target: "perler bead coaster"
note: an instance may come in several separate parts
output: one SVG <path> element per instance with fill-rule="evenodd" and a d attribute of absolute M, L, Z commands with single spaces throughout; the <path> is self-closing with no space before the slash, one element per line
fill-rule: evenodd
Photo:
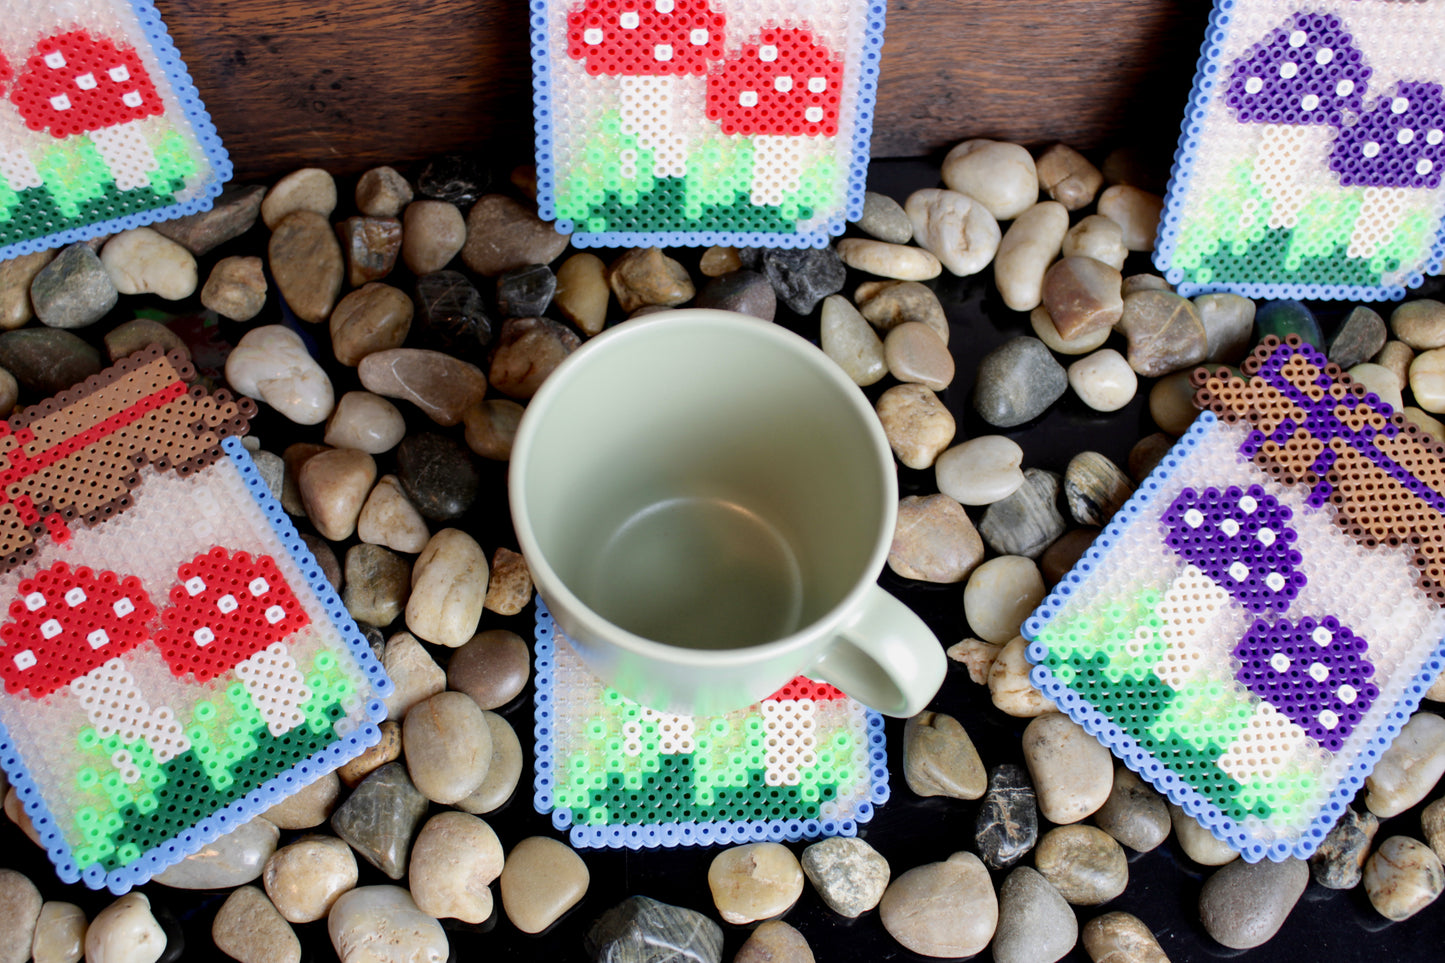
<path fill-rule="evenodd" d="M 1312 854 L 1442 668 L 1445 640 L 1445 450 L 1297 338 L 1281 343 L 1271 336 L 1246 361 L 1243 374 L 1196 372 L 1196 403 L 1207 409 L 1024 627 L 1035 685 L 1156 787 L 1251 861 Z"/>
<path fill-rule="evenodd" d="M 756 247 L 821 247 L 861 215 L 886 2 L 878 0 L 531 0 L 539 209 L 579 246 L 674 246 L 726 244 Z"/>
<path fill-rule="evenodd" d="M 1 260 L 208 209 L 232 168 L 201 101 L 154 5 L 148 0 L 70 0 L 66 2 L 4 3 L 0 24 L 0 250 Z"/>
<path fill-rule="evenodd" d="M 660 712 L 635 704 L 591 675 L 539 600 L 536 627 L 536 755 L 535 804 L 577 847 L 633 849 L 790 840 L 855 834 L 889 795 L 883 718 L 830 685 L 799 676 L 772 696 L 747 708 L 723 715 L 689 717 Z"/>
<path fill-rule="evenodd" d="M 1217 0 L 1184 127 L 1156 248 L 1155 263 L 1182 294 L 1226 290 L 1257 298 L 1399 299 L 1427 273 L 1438 273 L 1445 250 L 1445 189 L 1445 5 L 1391 0 Z"/>
<path fill-rule="evenodd" d="M 62 879 L 123 893 L 375 744 L 391 684 L 240 443 L 254 403 L 186 384 L 194 373 L 182 355 L 152 347 L 0 425 L 0 761 Z"/>

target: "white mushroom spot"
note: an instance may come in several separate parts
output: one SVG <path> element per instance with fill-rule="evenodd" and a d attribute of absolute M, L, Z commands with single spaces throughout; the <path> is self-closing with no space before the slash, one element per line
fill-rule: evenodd
<path fill-rule="evenodd" d="M 621 14 L 619 18 L 619 26 L 624 29 L 634 29 L 638 27 L 640 23 L 640 18 L 638 13 L 634 11 L 629 11 Z"/>
<path fill-rule="evenodd" d="M 1333 730 L 1339 724 L 1339 718 L 1335 713 L 1327 709 L 1320 712 L 1318 716 L 1318 720 L 1323 727 L 1328 730 Z"/>
<path fill-rule="evenodd" d="M 1329 644 L 1333 639 L 1333 635 L 1328 628 L 1321 626 L 1317 626 L 1313 631 L 1311 636 L 1313 641 L 1318 645 L 1323 646 Z"/>
<path fill-rule="evenodd" d="M 285 615 L 284 609 L 278 605 L 270 606 L 265 612 L 264 617 L 269 624 L 275 624 L 283 619 Z"/>
<path fill-rule="evenodd" d="M 660 62 L 666 62 L 671 60 L 673 56 L 673 47 L 669 44 L 656 44 L 654 47 L 654 59 Z"/>
<path fill-rule="evenodd" d="M 1409 128 L 1403 128 L 1397 132 L 1396 139 L 1399 144 L 1407 144 L 1413 141 L 1414 137 L 1414 131 Z"/>
<path fill-rule="evenodd" d="M 1228 537 L 1233 537 L 1238 534 L 1240 527 L 1238 523 L 1232 519 L 1225 519 L 1220 526 L 1222 532 Z"/>
<path fill-rule="evenodd" d="M 1250 94 L 1258 94 L 1263 88 L 1264 84 L 1262 78 L 1258 77 L 1251 77 L 1246 80 L 1244 87 L 1245 91 Z"/>
<path fill-rule="evenodd" d="M 58 620 L 54 619 L 49 619 L 40 626 L 42 637 L 48 640 L 53 638 L 62 632 L 62 627 Z"/>
<path fill-rule="evenodd" d="M 215 640 L 215 634 L 208 627 L 202 626 L 193 633 L 193 639 L 198 646 L 205 647 Z"/>
<path fill-rule="evenodd" d="M 1440 129 L 1431 129 L 1426 136 L 1426 142 L 1431 145 L 1439 145 L 1445 138 L 1445 132 Z"/>
<path fill-rule="evenodd" d="M 1275 653 L 1270 660 L 1271 667 L 1278 672 L 1284 672 L 1288 670 L 1291 664 L 1291 660 L 1283 653 Z"/>
<path fill-rule="evenodd" d="M 1314 94 L 1309 94 L 1301 99 L 1301 106 L 1304 111 L 1313 111 L 1319 106 L 1319 97 Z"/>
<path fill-rule="evenodd" d="M 792 90 L 793 86 L 793 82 L 791 77 L 787 75 L 783 75 L 774 78 L 774 86 L 777 91 L 786 93 Z"/>
<path fill-rule="evenodd" d="M 1433 169 L 1433 165 L 1431 161 L 1427 159 L 1421 159 L 1417 164 L 1415 169 L 1417 174 L 1422 176 L 1430 174 Z"/>
<path fill-rule="evenodd" d="M 604 38 L 604 33 L 602 29 L 594 27 L 585 30 L 583 36 L 584 42 L 589 45 L 597 45 L 601 44 Z"/>
<path fill-rule="evenodd" d="M 658 13 L 671 13 L 674 9 L 674 0 L 655 0 L 655 8 Z"/>
<path fill-rule="evenodd" d="M 1391 100 L 1390 108 L 1392 113 L 1401 114 L 1407 111 L 1409 107 L 1409 103 L 1407 97 L 1397 97 Z"/>
<path fill-rule="evenodd" d="M 1336 690 L 1336 694 L 1343 703 L 1347 705 L 1353 704 L 1356 699 L 1358 694 L 1354 687 L 1347 684 L 1343 684 Z"/>
<path fill-rule="evenodd" d="M 1380 146 L 1377 142 L 1369 141 L 1364 144 L 1361 149 L 1363 157 L 1371 158 L 1376 157 L 1380 151 Z"/>
<path fill-rule="evenodd" d="M 1266 586 L 1272 590 L 1277 592 L 1284 588 L 1286 582 L 1282 575 L 1276 572 L 1269 574 L 1265 580 Z"/>
<path fill-rule="evenodd" d="M 1330 668 L 1319 662 L 1313 662 L 1310 666 L 1308 671 L 1311 678 L 1318 682 L 1324 682 L 1328 677 L 1330 673 Z"/>
<path fill-rule="evenodd" d="M 87 635 L 87 641 L 93 649 L 98 649 L 110 641 L 107 633 L 102 629 L 96 629 Z"/>
<path fill-rule="evenodd" d="M 1276 534 L 1270 529 L 1266 527 L 1261 529 L 1256 535 L 1257 540 L 1263 545 L 1267 547 L 1273 544 L 1276 540 Z"/>
<path fill-rule="evenodd" d="M 17 653 L 14 657 L 13 662 L 17 669 L 24 670 L 34 667 L 37 663 L 37 659 L 32 650 L 27 649 Z"/>
<path fill-rule="evenodd" d="M 68 606 L 73 607 L 77 606 L 85 602 L 87 597 L 84 591 L 80 587 L 76 586 L 66 592 L 64 599 Z"/>
<path fill-rule="evenodd" d="M 1302 30 L 1295 30 L 1290 35 L 1288 41 L 1290 46 L 1298 48 L 1304 45 L 1307 40 L 1307 34 Z"/>
<path fill-rule="evenodd" d="M 1327 47 L 1322 47 L 1315 53 L 1315 61 L 1317 64 L 1324 65 L 1329 63 L 1333 60 L 1334 56 L 1332 49 Z"/>
<path fill-rule="evenodd" d="M 1247 578 L 1249 574 L 1249 569 L 1244 563 L 1236 561 L 1228 568 L 1228 573 L 1235 581 L 1240 582 Z"/>
<path fill-rule="evenodd" d="M 692 30 L 689 36 L 690 43 L 696 46 L 706 45 L 709 41 L 709 36 L 708 31 L 704 28 L 698 28 Z"/>
<path fill-rule="evenodd" d="M 42 607 L 47 603 L 42 593 L 38 592 L 32 592 L 24 599 L 27 610 L 31 611 L 35 611 Z"/>
<path fill-rule="evenodd" d="M 1187 510 L 1184 516 L 1185 523 L 1191 528 L 1197 528 L 1203 524 L 1204 518 L 1201 512 L 1196 509 L 1191 509 Z"/>
<path fill-rule="evenodd" d="M 748 90 L 740 93 L 739 98 L 739 107 L 750 108 L 757 106 L 758 100 L 758 94 L 754 91 Z"/>
<path fill-rule="evenodd" d="M 228 614 L 238 608 L 239 604 L 234 595 L 228 594 L 217 600 L 217 608 L 224 614 Z"/>
<path fill-rule="evenodd" d="M 90 90 L 96 87 L 98 83 L 93 73 L 88 72 L 78 76 L 75 79 L 76 86 L 83 90 Z"/>
<path fill-rule="evenodd" d="M 140 107 L 143 101 L 142 95 L 137 91 L 131 91 L 123 95 L 121 99 L 123 104 L 134 109 Z"/>
<path fill-rule="evenodd" d="M 107 72 L 111 80 L 118 83 L 124 82 L 130 79 L 130 75 L 126 66 L 121 65 L 110 68 Z"/>
<path fill-rule="evenodd" d="M 821 93 L 825 91 L 827 87 L 827 82 L 826 78 L 820 76 L 818 77 L 813 77 L 808 80 L 807 87 L 808 91 L 815 93 Z"/>
<path fill-rule="evenodd" d="M 1251 514 L 1257 509 L 1258 505 L 1257 501 L 1252 496 L 1244 495 L 1239 499 L 1238 504 L 1241 510 L 1246 514 Z"/>
<path fill-rule="evenodd" d="M 804 114 L 806 122 L 817 123 L 823 119 L 823 111 L 821 107 L 814 106 L 806 108 Z"/>
<path fill-rule="evenodd" d="M 198 576 L 194 576 L 183 584 L 188 594 L 193 597 L 206 589 L 205 581 Z"/>
<path fill-rule="evenodd" d="M 61 111 L 68 110 L 71 106 L 71 102 L 63 93 L 52 97 L 49 102 L 54 110 Z"/>
<path fill-rule="evenodd" d="M 1279 71 L 1280 77 L 1287 80 L 1294 78 L 1298 73 L 1298 65 L 1292 61 L 1287 61 L 1280 66 Z"/>
<path fill-rule="evenodd" d="M 1335 89 L 1337 96 L 1344 97 L 1348 96 L 1353 93 L 1355 85 L 1352 80 L 1347 78 L 1339 81 Z"/>
<path fill-rule="evenodd" d="M 123 618 L 134 612 L 134 605 L 128 597 L 122 597 L 113 604 L 112 608 L 117 617 Z"/>
<path fill-rule="evenodd" d="M 253 596 L 258 596 L 263 594 L 268 591 L 270 587 L 268 582 L 262 577 L 258 577 L 249 582 L 248 589 Z"/>
<path fill-rule="evenodd" d="M 43 60 L 47 67 L 54 69 L 59 69 L 66 66 L 66 61 L 62 53 L 56 51 L 45 55 Z"/>
<path fill-rule="evenodd" d="M 764 62 L 772 62 L 777 60 L 778 52 L 776 45 L 762 45 L 759 49 L 759 59 Z"/>

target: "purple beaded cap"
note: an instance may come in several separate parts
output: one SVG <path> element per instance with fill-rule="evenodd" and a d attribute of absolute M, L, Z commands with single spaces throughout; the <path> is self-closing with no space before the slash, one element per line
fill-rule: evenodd
<path fill-rule="evenodd" d="M 1445 167 L 1445 89 L 1440 84 L 1420 81 L 1401 81 L 1389 94 L 1376 99 L 1357 122 L 1341 127 L 1330 155 L 1330 168 L 1338 174 L 1342 186 L 1353 186 L 1433 189 L 1439 186 Z"/>
<path fill-rule="evenodd" d="M 1238 681 L 1296 724 L 1328 751 L 1339 751 L 1380 693 L 1377 685 L 1370 680 L 1376 669 L 1366 657 L 1367 643 L 1332 616 L 1319 620 L 1307 616 L 1294 625 L 1286 618 L 1271 623 L 1257 619 L 1232 652 L 1240 664 L 1236 674 Z"/>
<path fill-rule="evenodd" d="M 1371 72 L 1340 19 L 1324 13 L 1296 13 L 1289 21 L 1266 36 L 1233 65 L 1225 97 L 1242 122 L 1297 125 L 1337 125 L 1345 111 L 1359 112 Z"/>
<path fill-rule="evenodd" d="M 1298 570 L 1302 555 L 1293 547 L 1298 534 L 1290 524 L 1291 510 L 1255 484 L 1244 490 L 1234 485 L 1222 492 L 1212 486 L 1201 493 L 1192 488 L 1184 488 L 1162 514 L 1166 544 L 1186 561 L 1196 566 L 1250 612 L 1257 614 L 1280 614 L 1288 609 L 1306 582 L 1304 574 Z"/>

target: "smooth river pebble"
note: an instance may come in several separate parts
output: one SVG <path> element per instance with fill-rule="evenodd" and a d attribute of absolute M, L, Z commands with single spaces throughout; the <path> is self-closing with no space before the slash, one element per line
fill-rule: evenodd
<path fill-rule="evenodd" d="M 1110 795 L 1113 783 L 1113 759 L 1107 748 L 1070 718 L 1058 713 L 1042 715 L 1028 724 L 1023 735 L 1023 753 L 1038 797 L 1040 810 L 1045 818 L 1057 824 L 1075 823 L 1099 809 Z"/>

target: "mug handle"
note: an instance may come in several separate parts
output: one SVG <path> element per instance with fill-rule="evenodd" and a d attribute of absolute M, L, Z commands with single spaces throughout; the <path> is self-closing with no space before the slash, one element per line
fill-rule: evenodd
<path fill-rule="evenodd" d="M 854 614 L 838 630 L 822 657 L 807 674 L 838 687 L 850 696 L 885 715 L 908 718 L 923 710 L 941 687 L 948 662 L 938 639 L 917 614 L 876 584 L 871 587 Z"/>

